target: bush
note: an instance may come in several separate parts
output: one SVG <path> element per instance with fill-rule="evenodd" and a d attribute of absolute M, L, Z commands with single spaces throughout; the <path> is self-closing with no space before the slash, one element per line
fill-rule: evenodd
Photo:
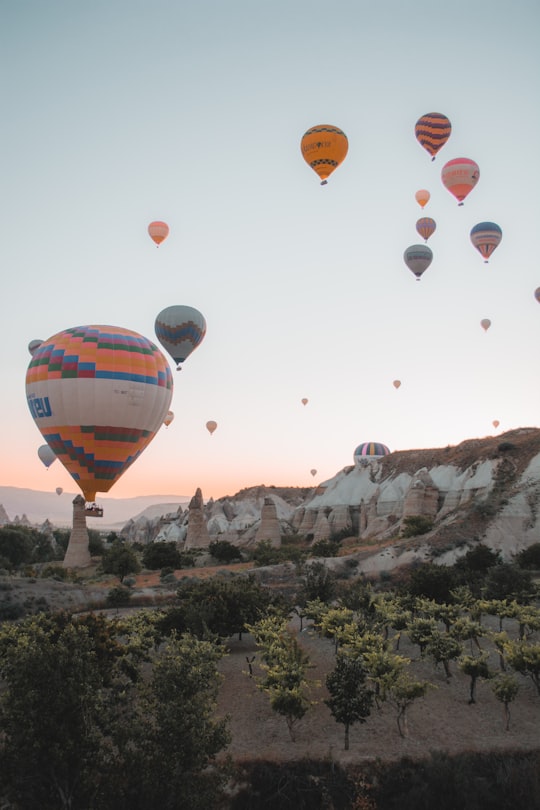
<path fill-rule="evenodd" d="M 520 568 L 537 570 L 540 569 L 540 543 L 535 543 L 515 555 L 514 561 Z"/>
<path fill-rule="evenodd" d="M 126 606 L 129 604 L 131 597 L 131 593 L 129 589 L 125 587 L 120 586 L 112 588 L 107 595 L 106 599 L 106 603 L 109 607 L 113 607 L 117 608 Z"/>
<path fill-rule="evenodd" d="M 404 518 L 401 534 L 405 538 L 413 537 L 427 533 L 433 528 L 433 520 L 425 516 L 417 515 L 419 516 L 411 516 Z"/>
<path fill-rule="evenodd" d="M 209 548 L 209 552 L 216 561 L 223 564 L 228 564 L 235 560 L 241 560 L 242 556 L 240 550 L 234 545 L 228 541 L 224 540 L 217 540 L 210 543 Z"/>
<path fill-rule="evenodd" d="M 167 568 L 177 569 L 181 567 L 181 555 L 176 543 L 172 542 L 163 542 L 159 541 L 157 542 L 149 543 L 144 549 L 142 556 L 142 562 L 144 567 L 151 570 L 157 570 Z"/>

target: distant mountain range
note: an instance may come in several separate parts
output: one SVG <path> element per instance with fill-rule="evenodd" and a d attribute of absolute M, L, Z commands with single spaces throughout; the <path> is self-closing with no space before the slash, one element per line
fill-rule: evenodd
<path fill-rule="evenodd" d="M 63 492 L 59 497 L 55 492 L 39 491 L 29 489 L 5 486 L 0 486 L 0 501 L 10 521 L 25 514 L 31 524 L 40 526 L 47 519 L 56 527 L 70 527 L 72 523 L 73 501 L 78 492 Z M 184 509 L 192 497 L 163 494 L 127 498 L 99 497 L 99 503 L 104 509 L 103 518 L 88 518 L 88 528 L 120 530 L 131 517 L 135 519 L 143 515 L 153 517 L 157 514 L 176 512 L 180 505 Z"/>

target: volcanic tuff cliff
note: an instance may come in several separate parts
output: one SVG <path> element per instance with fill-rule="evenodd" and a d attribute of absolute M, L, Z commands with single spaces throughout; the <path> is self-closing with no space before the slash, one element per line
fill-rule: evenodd
<path fill-rule="evenodd" d="M 540 502 L 540 429 L 522 428 L 499 436 L 465 441 L 456 446 L 437 449 L 400 451 L 357 466 L 348 466 L 314 489 L 269 487 L 259 486 L 204 504 L 199 491 L 187 510 L 148 521 L 143 518 L 128 523 L 121 532 L 128 541 L 174 540 L 184 547 L 189 533 L 189 545 L 208 545 L 208 539 L 226 539 L 242 547 L 250 547 L 265 538 L 276 546 L 278 536 L 297 532 L 313 542 L 338 534 L 356 539 L 356 545 L 373 545 L 372 563 L 379 569 L 394 566 L 411 556 L 423 559 L 437 555 L 444 561 L 445 554 L 451 560 L 456 548 L 480 540 L 508 557 L 516 551 L 540 540 L 538 509 Z M 421 515 L 433 524 L 431 530 L 409 542 L 401 538 L 404 520 Z M 195 536 L 193 526 L 200 526 L 201 537 Z M 385 543 L 384 551 L 374 548 Z"/>

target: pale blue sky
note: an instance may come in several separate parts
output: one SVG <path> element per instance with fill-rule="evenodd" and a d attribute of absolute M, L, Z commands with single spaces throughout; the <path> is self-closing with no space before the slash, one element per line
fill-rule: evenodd
<path fill-rule="evenodd" d="M 540 173 L 536 137 L 540 127 L 540 8 L 536 1 L 434 3 L 280 0 L 274 2 L 130 0 L 0 0 L 0 78 L 3 102 L 0 260 L 4 285 L 1 322 L 4 393 L 2 402 L 0 484 L 76 490 L 58 462 L 46 473 L 35 453 L 42 439 L 27 410 L 24 389 L 28 342 L 79 324 L 98 323 L 129 327 L 153 339 L 155 314 L 168 305 L 185 304 L 201 309 L 208 323 L 207 337 L 175 377 L 174 424 L 160 434 L 110 493 L 116 497 L 163 492 L 189 495 L 200 485 L 205 497 L 225 495 L 252 484 L 307 484 L 330 477 L 351 461 L 360 441 L 382 441 L 394 450 L 448 445 L 493 432 L 492 419 L 500 419 L 499 431 L 538 423 L 540 388 L 535 360 L 540 333 L 540 307 L 532 295 L 540 283 L 536 238 L 540 216 Z M 323 188 L 302 158 L 298 142 L 306 129 L 321 122 L 340 126 L 349 138 L 349 155 Z M 402 262 L 405 248 L 420 241 L 414 225 L 422 213 L 413 196 L 418 188 L 429 188 L 433 197 L 424 210 L 439 226 L 429 243 L 435 260 L 418 284 Z M 480 164 L 481 180 L 461 209 L 439 181 L 444 162 L 463 155 Z M 414 139 L 414 121 L 431 110 L 449 115 L 454 132 L 434 163 Z M 501 244 L 487 266 L 469 242 L 470 227 L 484 220 L 496 221 L 504 231 Z M 165 219 L 172 231 L 158 251 L 145 231 L 152 219 Z M 203 426 L 209 418 L 220 425 L 211 438 Z M 478 325 L 485 316 L 493 321 L 488 334 Z"/>

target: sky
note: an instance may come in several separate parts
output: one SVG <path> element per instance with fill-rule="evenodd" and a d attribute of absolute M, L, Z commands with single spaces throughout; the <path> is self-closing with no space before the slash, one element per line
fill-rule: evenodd
<path fill-rule="evenodd" d="M 0 429 L 0 485 L 75 491 L 74 482 L 58 461 L 47 471 L 36 456 L 42 440 L 24 397 L 29 342 L 77 325 L 108 324 L 132 329 L 155 341 L 154 317 L 167 306 L 185 304 L 199 309 L 207 320 L 207 335 L 178 373 L 174 369 L 173 424 L 163 429 L 111 490 L 110 498 L 165 493 L 220 498 L 252 485 L 307 486 L 328 479 L 353 460 L 354 448 L 363 441 L 383 442 L 392 450 L 441 447 L 539 422 L 540 384 L 535 361 L 540 334 L 538 236 L 540 169 L 536 141 L 540 126 L 540 7 L 536 0 L 457 0 L 425 6 L 394 0 L 272 0 L 183 0 L 0 0 L 0 79 L 4 118 L 1 132 L 0 261 L 3 283 L 0 325 L 3 376 Z M 324 123 L 340 127 L 348 135 L 349 153 L 324 187 L 300 154 L 300 140 L 307 128 Z M 462 208 L 440 182 L 442 165 L 455 157 L 471 157 L 480 167 L 481 178 Z M 451 118 L 452 135 L 433 163 L 414 137 L 417 118 L 434 110 Z M 406 247 L 424 242 L 414 228 L 421 215 L 435 218 L 438 228 L 428 243 L 435 257 L 419 283 L 403 262 Z M 504 236 L 488 265 L 470 243 L 470 228 L 482 221 L 498 222 Z M 158 250 L 146 232 L 151 220 L 166 220 L 171 234 Z M 422 212 L 413 195 L 423 187 L 432 197 Z M 212 437 L 204 426 L 211 418 L 219 424 Z M 487 333 L 479 325 L 484 317 L 493 321 Z"/>

